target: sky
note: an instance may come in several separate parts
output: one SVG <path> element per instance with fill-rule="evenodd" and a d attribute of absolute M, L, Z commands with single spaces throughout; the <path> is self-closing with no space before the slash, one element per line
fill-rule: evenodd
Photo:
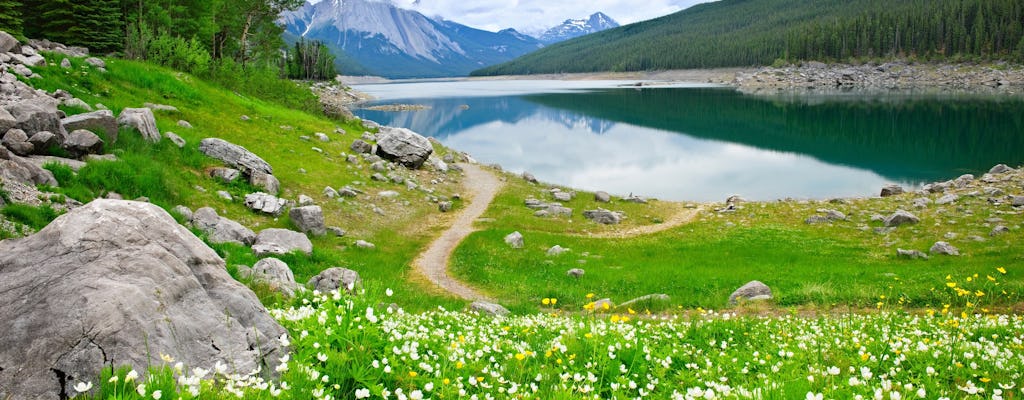
<path fill-rule="evenodd" d="M 649 0 L 645 1 L 629 0 L 588 0 L 584 1 L 546 0 L 389 0 L 395 5 L 402 8 L 413 9 L 431 17 L 441 16 L 445 19 L 480 29 L 495 31 L 511 27 L 524 33 L 535 34 L 557 25 L 570 18 L 584 18 L 596 12 L 603 12 L 623 25 L 654 18 L 675 12 L 708 0 Z"/>

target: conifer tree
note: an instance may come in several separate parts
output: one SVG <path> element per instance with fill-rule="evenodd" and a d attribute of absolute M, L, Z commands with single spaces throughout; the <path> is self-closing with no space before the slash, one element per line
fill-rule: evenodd
<path fill-rule="evenodd" d="M 22 29 L 23 23 L 21 11 L 22 7 L 22 2 L 19 0 L 0 0 L 0 31 L 5 31 L 13 35 L 17 36 L 22 34 Z"/>

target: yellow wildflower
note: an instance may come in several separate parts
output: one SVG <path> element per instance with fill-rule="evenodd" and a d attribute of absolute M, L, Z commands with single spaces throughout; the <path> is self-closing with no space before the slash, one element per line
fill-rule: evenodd
<path fill-rule="evenodd" d="M 414 377 L 418 376 L 418 373 L 414 371 L 409 371 L 408 374 L 410 377 Z"/>
<path fill-rule="evenodd" d="M 551 303 L 551 299 L 547 298 L 543 298 L 541 302 L 544 305 L 550 305 Z"/>
<path fill-rule="evenodd" d="M 596 296 L 595 295 L 594 293 L 588 293 L 586 296 L 587 299 L 590 299 Z"/>
<path fill-rule="evenodd" d="M 1002 274 L 1006 274 L 1007 273 L 1004 267 L 999 267 L 995 269 Z"/>
<path fill-rule="evenodd" d="M 552 298 L 550 299 L 551 305 L 555 305 L 557 304 L 557 300 L 556 298 Z"/>
<path fill-rule="evenodd" d="M 524 360 L 527 357 L 522 353 L 517 353 L 516 355 L 515 353 L 515 358 L 520 361 Z"/>
<path fill-rule="evenodd" d="M 947 286 L 951 288 L 955 288 L 956 287 L 956 283 L 954 282 L 947 282 L 946 285 Z"/>
<path fill-rule="evenodd" d="M 444 378 L 442 382 L 446 385 L 450 384 L 450 382 L 451 382 L 449 378 Z"/>

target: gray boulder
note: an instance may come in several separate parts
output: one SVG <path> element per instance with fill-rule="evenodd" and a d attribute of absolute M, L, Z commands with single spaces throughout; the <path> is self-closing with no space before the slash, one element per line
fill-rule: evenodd
<path fill-rule="evenodd" d="M 163 112 L 176 113 L 180 111 L 176 107 L 169 105 L 151 103 L 147 102 L 148 103 L 144 103 L 144 107 L 150 109 L 154 111 L 161 111 Z"/>
<path fill-rule="evenodd" d="M 991 168 L 989 172 L 991 174 L 998 174 L 1013 171 L 1013 168 L 1010 167 L 1005 164 L 998 164 Z"/>
<path fill-rule="evenodd" d="M 549 256 L 558 256 L 570 250 L 558 245 L 554 245 L 547 250 L 546 255 Z"/>
<path fill-rule="evenodd" d="M 301 206 L 306 206 L 315 205 L 315 201 L 310 197 L 306 195 L 302 194 L 300 194 L 298 198 L 298 205 Z"/>
<path fill-rule="evenodd" d="M 537 179 L 532 173 L 528 172 L 523 172 L 522 174 L 522 178 L 526 181 L 530 183 L 538 183 Z"/>
<path fill-rule="evenodd" d="M 565 202 L 571 201 L 572 199 L 572 194 L 568 192 L 560 191 L 559 191 L 551 193 L 556 201 Z"/>
<path fill-rule="evenodd" d="M 597 223 L 609 225 L 621 223 L 621 217 L 620 213 L 602 209 L 595 210 L 587 210 L 582 213 L 584 217 Z"/>
<path fill-rule="evenodd" d="M 440 212 L 447 212 L 451 210 L 453 205 L 454 204 L 450 201 L 440 201 L 442 202 L 438 202 L 438 208 Z"/>
<path fill-rule="evenodd" d="M 273 175 L 273 170 L 269 163 L 243 147 L 218 138 L 206 138 L 201 141 L 199 145 L 199 150 L 206 155 L 219 160 L 229 166 L 241 170 L 244 175 L 248 177 L 252 177 L 256 174 L 260 173 Z"/>
<path fill-rule="evenodd" d="M 377 135 L 377 146 L 376 155 L 388 160 L 398 163 L 410 169 L 418 169 L 429 158 L 433 151 L 433 148 L 428 139 L 410 130 L 403 128 L 396 128 L 384 127 Z"/>
<path fill-rule="evenodd" d="M 72 67 L 72 65 L 69 59 L 64 57 L 60 63 L 60 67 L 64 69 L 68 69 Z"/>
<path fill-rule="evenodd" d="M 82 129 L 78 129 L 70 133 L 63 146 L 64 149 L 73 156 L 79 158 L 88 154 L 97 154 L 103 152 L 104 142 L 96 135 L 92 132 Z"/>
<path fill-rule="evenodd" d="M 321 236 L 326 233 L 326 229 L 324 216 L 321 207 L 316 205 L 305 206 L 292 208 L 289 212 L 289 217 L 292 222 L 300 231 L 317 236 Z"/>
<path fill-rule="evenodd" d="M 260 172 L 256 172 L 249 176 L 249 181 L 252 185 L 262 189 L 268 193 L 275 195 L 280 192 L 280 181 L 272 174 Z"/>
<path fill-rule="evenodd" d="M 88 64 L 93 66 L 97 68 L 103 69 L 107 68 L 105 62 L 101 59 L 94 57 L 89 57 L 84 60 L 86 64 Z"/>
<path fill-rule="evenodd" d="M 282 214 L 288 203 L 288 201 L 267 193 L 259 192 L 246 194 L 244 201 L 245 206 L 251 210 L 277 216 Z"/>
<path fill-rule="evenodd" d="M 111 110 L 99 110 L 97 111 L 69 116 L 60 120 L 60 123 L 68 132 L 80 129 L 84 129 L 89 130 L 95 133 L 102 133 L 105 137 L 107 142 L 111 144 L 116 143 L 118 136 L 118 123 Z"/>
<path fill-rule="evenodd" d="M 1011 196 L 1010 198 L 1010 202 L 1011 206 L 1016 207 L 1024 206 L 1024 196 Z"/>
<path fill-rule="evenodd" d="M 908 250 L 897 248 L 897 256 L 902 258 L 917 259 L 929 259 L 928 255 L 918 250 Z"/>
<path fill-rule="evenodd" d="M 295 251 L 300 251 L 308 255 L 312 253 L 313 246 L 310 240 L 305 234 L 285 229 L 273 228 L 263 230 L 258 234 L 252 247 L 253 252 L 258 256 L 262 256 L 276 254 L 280 255 Z"/>
<path fill-rule="evenodd" d="M 364 154 L 369 153 L 373 150 L 373 146 L 366 142 L 360 139 L 355 139 L 349 148 L 353 151 L 358 154 Z"/>
<path fill-rule="evenodd" d="M 61 124 L 61 115 L 57 107 L 56 100 L 48 97 L 38 97 L 32 99 L 22 100 L 18 102 L 4 106 L 6 110 L 16 121 L 15 127 L 25 131 L 26 134 L 31 135 L 40 131 L 48 131 L 62 136 L 67 132 Z"/>
<path fill-rule="evenodd" d="M 48 149 L 61 146 L 62 142 L 61 138 L 53 133 L 48 131 L 40 131 L 31 136 L 28 141 L 33 145 L 34 149 L 37 153 L 43 153 Z"/>
<path fill-rule="evenodd" d="M 180 120 L 176 122 L 178 126 L 186 129 L 192 129 L 193 127 L 190 123 L 189 121 L 184 120 Z"/>
<path fill-rule="evenodd" d="M 146 141 L 154 143 L 159 142 L 162 137 L 156 125 L 155 117 L 152 110 L 148 108 L 126 108 L 122 110 L 117 119 L 118 125 L 121 127 L 132 128 L 139 132 Z"/>
<path fill-rule="evenodd" d="M 729 304 L 734 305 L 741 301 L 752 301 L 769 300 L 773 297 L 771 289 L 763 283 L 755 280 L 747 283 L 734 291 L 729 298 Z"/>
<path fill-rule="evenodd" d="M 520 232 L 516 231 L 509 234 L 504 237 L 504 242 L 511 247 L 516 249 L 524 247 L 524 240 L 523 236 Z"/>
<path fill-rule="evenodd" d="M 187 222 L 191 222 L 194 214 L 192 210 L 186 206 L 182 205 L 176 205 L 170 210 L 181 216 Z"/>
<path fill-rule="evenodd" d="M 34 151 L 34 145 L 29 140 L 29 136 L 22 129 L 10 129 L 4 134 L 0 142 L 5 147 L 15 154 L 22 156 L 26 156 L 31 155 Z"/>
<path fill-rule="evenodd" d="M 0 53 L 4 53 L 11 52 L 19 46 L 19 41 L 11 35 L 4 31 L 0 30 Z"/>
<path fill-rule="evenodd" d="M 241 172 L 236 169 L 224 167 L 219 167 L 215 168 L 212 168 L 209 172 L 210 177 L 218 179 L 226 183 L 230 183 L 236 180 L 241 176 Z"/>
<path fill-rule="evenodd" d="M 182 137 L 178 135 L 173 132 L 164 132 L 164 136 L 179 148 L 184 148 L 187 143 Z"/>
<path fill-rule="evenodd" d="M 17 125 L 17 121 L 15 117 L 9 113 L 6 109 L 0 107 L 0 135 L 15 127 Z"/>
<path fill-rule="evenodd" d="M 880 197 L 888 197 L 904 193 L 903 187 L 899 185 L 892 184 L 884 186 L 881 190 Z"/>
<path fill-rule="evenodd" d="M 58 183 L 51 171 L 42 168 L 28 159 L 6 152 L 6 148 L 0 147 L 0 177 L 5 183 L 16 183 L 34 188 L 37 185 L 57 186 Z"/>
<path fill-rule="evenodd" d="M 114 364 L 146 372 L 158 354 L 168 354 L 189 367 L 211 368 L 218 362 L 228 365 L 229 373 L 249 373 L 259 368 L 272 372 L 286 351 L 277 339 L 288 334 L 269 314 L 252 291 L 228 276 L 222 258 L 160 208 L 147 203 L 113 200 L 97 200 L 59 217 L 38 233 L 24 239 L 0 241 L 0 315 L 5 327 L 0 332 L 0 398 L 60 399 L 77 392 L 72 387 L 79 382 L 95 382 L 103 368 Z"/>
<path fill-rule="evenodd" d="M 883 222 L 886 227 L 895 227 L 907 224 L 915 224 L 921 221 L 919 218 L 913 214 L 903 210 L 898 210 L 886 218 L 885 218 Z"/>
<path fill-rule="evenodd" d="M 375 249 L 376 245 L 372 243 L 364 240 L 356 240 L 354 243 L 355 246 L 359 248 L 366 249 Z"/>
<path fill-rule="evenodd" d="M 338 267 L 334 267 L 325 270 L 310 279 L 306 285 L 322 293 L 327 293 L 336 290 L 342 290 L 347 293 L 352 294 L 361 287 L 362 281 L 357 271 Z"/>
<path fill-rule="evenodd" d="M 219 216 L 213 208 L 207 207 L 198 209 L 193 213 L 189 213 L 192 226 L 206 233 L 208 240 L 213 243 L 236 243 L 246 245 L 250 245 L 254 243 L 256 235 L 253 231 L 237 222 L 227 218 Z"/>
<path fill-rule="evenodd" d="M 944 205 L 953 203 L 959 200 L 959 196 L 955 194 L 946 194 L 934 202 L 939 205 Z"/>
<path fill-rule="evenodd" d="M 475 301 L 468 306 L 469 310 L 480 314 L 494 316 L 507 316 L 510 312 L 505 308 L 499 304 L 483 301 Z"/>
<path fill-rule="evenodd" d="M 252 268 L 254 274 L 253 278 L 264 282 L 270 285 L 273 289 L 278 290 L 287 296 L 292 297 L 299 287 L 295 280 L 293 273 L 286 263 L 276 258 L 265 258 L 258 261 Z"/>
<path fill-rule="evenodd" d="M 1010 230 L 1007 226 L 1003 225 L 996 225 L 992 230 L 989 235 L 992 236 L 996 236 L 1008 233 L 1010 232 Z"/>
<path fill-rule="evenodd" d="M 611 197 L 608 192 L 602 191 L 598 191 L 594 193 L 594 197 L 595 201 L 604 203 L 608 203 L 611 201 Z"/>
<path fill-rule="evenodd" d="M 959 256 L 960 254 L 958 249 L 947 242 L 943 241 L 938 241 L 930 248 L 929 252 L 933 254 L 939 254 L 955 256 Z"/>

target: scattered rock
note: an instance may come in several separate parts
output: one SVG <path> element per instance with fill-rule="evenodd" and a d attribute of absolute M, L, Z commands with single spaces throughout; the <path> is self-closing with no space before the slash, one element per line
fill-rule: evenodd
<path fill-rule="evenodd" d="M 510 313 L 507 309 L 502 306 L 498 304 L 482 301 L 475 301 L 469 305 L 469 309 L 480 314 L 494 316 L 505 316 Z"/>
<path fill-rule="evenodd" d="M 179 148 L 184 148 L 187 143 L 182 137 L 172 132 L 164 132 L 164 136 Z"/>
<path fill-rule="evenodd" d="M 155 118 L 152 110 L 148 108 L 124 108 L 117 118 L 118 126 L 123 127 L 132 128 L 138 131 L 143 137 L 146 140 L 153 143 L 159 142 L 161 138 L 161 134 L 157 128 Z"/>
<path fill-rule="evenodd" d="M 938 199 L 935 203 L 939 205 L 944 205 L 953 203 L 959 200 L 959 196 L 955 194 L 946 194 Z"/>
<path fill-rule="evenodd" d="M 319 141 L 324 142 L 329 142 L 330 138 L 325 134 L 320 132 L 315 132 L 314 135 Z"/>
<path fill-rule="evenodd" d="M 598 300 L 591 303 L 593 312 L 605 312 L 611 310 L 615 308 L 615 304 L 608 298 L 603 298 Z"/>
<path fill-rule="evenodd" d="M 999 164 L 992 167 L 989 172 L 991 174 L 1000 174 L 1008 172 L 1013 171 L 1013 168 L 1010 167 L 1005 164 Z"/>
<path fill-rule="evenodd" d="M 260 367 L 272 371 L 286 352 L 277 339 L 288 334 L 268 313 L 254 293 L 227 274 L 223 260 L 193 234 L 176 223 L 167 212 L 149 203 L 97 199 L 60 217 L 38 233 L 27 238 L 0 242 L 0 297 L 3 308 L 0 355 L 0 391 L 12 398 L 35 398 L 56 399 L 74 392 L 73 386 L 79 381 L 94 381 L 111 362 L 143 372 L 153 365 L 155 355 L 164 353 L 189 366 L 212 366 L 219 361 L 227 364 L 230 373 L 248 374 Z"/>
<path fill-rule="evenodd" d="M 176 205 L 171 211 L 181 216 L 187 222 L 191 222 L 193 218 L 193 214 L 192 210 L 187 207 L 183 205 Z"/>
<path fill-rule="evenodd" d="M 568 276 L 579 279 L 580 278 L 585 275 L 585 270 L 578 268 L 575 268 L 571 269 L 566 272 L 567 276 Z"/>
<path fill-rule="evenodd" d="M 202 140 L 199 145 L 199 150 L 206 155 L 219 160 L 227 165 L 241 170 L 245 176 L 250 177 L 260 173 L 272 175 L 273 170 L 269 163 L 268 163 L 253 153 L 242 147 L 218 138 L 208 138 Z"/>
<path fill-rule="evenodd" d="M 322 193 L 327 197 L 332 199 L 338 197 L 339 193 L 333 188 L 329 186 L 326 186 L 323 191 Z"/>
<path fill-rule="evenodd" d="M 176 122 L 178 126 L 186 129 L 192 129 L 193 127 L 190 123 L 189 121 L 184 120 L 180 120 Z"/>
<path fill-rule="evenodd" d="M 262 189 L 268 193 L 277 195 L 276 194 L 280 192 L 280 182 L 274 175 L 261 172 L 256 172 L 249 177 L 249 181 L 252 185 Z"/>
<path fill-rule="evenodd" d="M 90 131 L 82 129 L 78 129 L 71 132 L 65 141 L 63 147 L 68 153 L 74 157 L 81 157 L 87 154 L 91 154 L 102 153 L 103 149 L 104 143 L 97 135 Z"/>
<path fill-rule="evenodd" d="M 623 201 L 632 203 L 643 204 L 647 204 L 648 200 L 647 199 L 643 197 L 630 194 L 629 196 L 623 199 Z"/>
<path fill-rule="evenodd" d="M 920 209 L 927 208 L 932 202 L 932 200 L 928 198 L 922 197 L 921 198 L 917 198 L 913 200 L 913 206 L 916 208 Z"/>
<path fill-rule="evenodd" d="M 148 103 L 144 103 L 144 107 L 156 111 L 176 113 L 180 111 L 176 107 L 169 105 Z"/>
<path fill-rule="evenodd" d="M 210 170 L 209 174 L 211 177 L 219 179 L 225 183 L 229 183 L 233 182 L 241 176 L 241 172 L 236 169 L 224 167 L 218 167 Z"/>
<path fill-rule="evenodd" d="M 334 267 L 325 270 L 310 279 L 307 283 L 308 286 L 322 293 L 328 293 L 337 290 L 342 290 L 347 293 L 352 294 L 362 285 L 362 281 L 357 271 L 339 267 Z"/>
<path fill-rule="evenodd" d="M 827 218 L 827 217 L 819 215 L 814 215 L 805 219 L 804 223 L 811 225 L 828 223 L 832 221 Z"/>
<path fill-rule="evenodd" d="M 608 203 L 611 201 L 611 197 L 608 192 L 602 191 L 598 191 L 594 193 L 594 197 L 595 201 L 604 203 Z"/>
<path fill-rule="evenodd" d="M 526 181 L 530 183 L 538 183 L 538 181 L 534 175 L 532 173 L 528 172 L 523 172 L 522 174 L 522 178 Z"/>
<path fill-rule="evenodd" d="M 518 249 L 524 247 L 524 240 L 523 236 L 520 232 L 516 231 L 509 234 L 504 237 L 504 242 L 513 248 Z"/>
<path fill-rule="evenodd" d="M 729 298 L 729 304 L 734 305 L 741 301 L 752 301 L 769 300 L 773 298 L 771 289 L 763 283 L 755 280 L 747 283 L 734 291 Z"/>
<path fill-rule="evenodd" d="M 273 228 L 267 228 L 258 233 L 252 248 L 253 252 L 258 256 L 262 256 L 275 254 L 282 255 L 294 251 L 300 251 L 308 255 L 312 254 L 313 246 L 309 239 L 305 234 L 285 229 Z"/>
<path fill-rule="evenodd" d="M 904 189 L 902 186 L 894 184 L 884 186 L 881 190 L 880 197 L 888 197 L 898 195 L 904 193 Z"/>
<path fill-rule="evenodd" d="M 933 254 L 942 254 L 946 255 L 959 256 L 960 254 L 957 248 L 951 245 L 947 242 L 942 241 L 938 241 L 930 248 L 929 252 Z"/>
<path fill-rule="evenodd" d="M 582 213 L 584 217 L 597 223 L 611 225 L 620 223 L 622 217 L 620 213 L 602 209 L 594 210 L 587 210 Z"/>
<path fill-rule="evenodd" d="M 327 231 L 329 232 L 336 237 L 342 237 L 346 235 L 346 231 L 343 229 L 339 227 L 333 226 L 329 226 L 331 227 L 327 227 Z"/>
<path fill-rule="evenodd" d="M 338 190 L 339 196 L 344 197 L 356 197 L 363 192 L 350 186 L 346 186 Z"/>
<path fill-rule="evenodd" d="M 389 180 L 388 178 L 383 175 L 379 173 L 375 173 L 369 178 L 372 180 L 382 182 L 388 182 Z"/>
<path fill-rule="evenodd" d="M 1019 207 L 1024 206 L 1024 196 L 1011 196 L 1010 201 L 1011 206 L 1015 207 Z"/>
<path fill-rule="evenodd" d="M 356 240 L 354 243 L 355 246 L 359 248 L 368 249 L 374 249 L 376 246 L 372 243 L 368 242 L 364 240 Z"/>
<path fill-rule="evenodd" d="M 550 248 L 546 251 L 547 256 L 558 256 L 570 250 L 565 248 L 564 248 L 559 245 L 555 245 Z"/>
<path fill-rule="evenodd" d="M 100 110 L 97 111 L 69 116 L 60 120 L 60 123 L 68 132 L 80 129 L 85 129 L 97 133 L 103 133 L 107 143 L 113 144 L 118 140 L 119 127 L 118 122 L 110 110 Z"/>
<path fill-rule="evenodd" d="M 1010 229 L 1006 226 L 1002 225 L 998 225 L 990 232 L 990 236 L 996 236 L 1010 232 Z"/>
<path fill-rule="evenodd" d="M 451 210 L 452 208 L 452 202 L 450 201 L 440 201 L 442 202 L 438 202 L 438 208 L 440 212 L 447 212 Z"/>
<path fill-rule="evenodd" d="M 913 214 L 903 210 L 898 210 L 884 219 L 884 225 L 887 227 L 896 227 L 907 224 L 915 224 L 921 221 L 919 218 Z"/>
<path fill-rule="evenodd" d="M 315 205 L 315 201 L 310 197 L 303 194 L 301 194 L 298 198 L 298 204 L 300 207 L 303 206 L 308 206 Z"/>
<path fill-rule="evenodd" d="M 295 280 L 293 273 L 286 263 L 276 258 L 265 258 L 260 260 L 253 266 L 252 271 L 257 275 L 252 278 L 265 282 L 270 285 L 272 289 L 278 290 L 289 297 L 293 297 L 296 291 L 299 287 Z"/>
<path fill-rule="evenodd" d="M 213 243 L 236 243 L 246 245 L 250 245 L 255 242 L 256 235 L 253 231 L 237 222 L 224 217 L 218 216 L 217 212 L 212 208 L 208 207 L 198 209 L 193 213 L 189 212 L 188 215 L 193 227 L 206 233 L 209 241 Z M 187 211 L 187 207 L 179 211 Z M 186 213 L 182 212 L 183 217 Z"/>
<path fill-rule="evenodd" d="M 246 195 L 244 202 L 245 206 L 251 210 L 277 216 L 281 214 L 288 203 L 287 200 L 279 198 L 270 194 L 261 192 L 257 192 Z"/>
<path fill-rule="evenodd" d="M 372 152 L 373 146 L 366 142 L 360 139 L 355 139 L 349 148 L 353 151 L 358 154 L 366 154 Z"/>
<path fill-rule="evenodd" d="M 84 60 L 86 64 L 88 64 L 100 69 L 104 69 L 107 67 L 106 66 L 105 62 L 101 59 L 94 57 L 89 57 Z"/>
<path fill-rule="evenodd" d="M 29 140 L 29 136 L 22 129 L 9 129 L 3 136 L 1 144 L 15 154 L 22 156 L 26 156 L 31 155 L 34 151 L 35 147 Z"/>
<path fill-rule="evenodd" d="M 375 154 L 383 158 L 400 164 L 410 169 L 418 169 L 429 157 L 433 153 L 433 148 L 429 141 L 424 137 L 410 130 L 403 128 L 398 128 L 384 127 L 377 135 L 377 148 Z"/>
<path fill-rule="evenodd" d="M 559 191 L 551 193 L 556 201 L 565 202 L 571 201 L 572 199 L 572 194 L 568 192 Z"/>
<path fill-rule="evenodd" d="M 918 250 L 907 250 L 897 248 L 897 256 L 902 258 L 917 259 L 929 259 L 928 255 Z"/>
<path fill-rule="evenodd" d="M 301 231 L 317 236 L 325 235 L 326 231 L 324 216 L 320 206 L 313 205 L 305 206 L 292 208 L 289 212 L 289 217 L 293 224 Z"/>

